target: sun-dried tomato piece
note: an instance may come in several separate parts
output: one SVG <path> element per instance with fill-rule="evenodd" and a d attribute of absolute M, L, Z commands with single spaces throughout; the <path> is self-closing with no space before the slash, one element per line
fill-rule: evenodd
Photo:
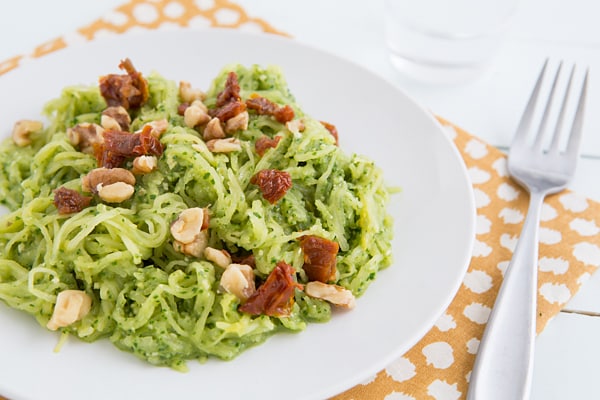
<path fill-rule="evenodd" d="M 98 166 L 108 168 L 115 168 L 120 167 L 127 161 L 127 157 L 116 154 L 107 150 L 106 149 L 103 144 L 94 144 L 94 154 L 96 158 Z"/>
<path fill-rule="evenodd" d="M 263 115 L 270 115 L 274 117 L 277 121 L 281 123 L 285 123 L 293 120 L 295 115 L 293 109 L 289 105 L 281 106 L 265 98 L 257 95 L 253 95 L 250 99 L 246 100 L 246 105 L 248 109 L 255 110 L 258 114 Z"/>
<path fill-rule="evenodd" d="M 292 186 L 292 181 L 291 176 L 288 172 L 272 169 L 266 169 L 258 172 L 251 178 L 250 183 L 257 185 L 265 198 L 269 203 L 274 204 L 283 197 Z"/>
<path fill-rule="evenodd" d="M 216 104 L 217 108 L 211 109 L 207 112 L 212 118 L 217 118 L 223 123 L 247 110 L 246 109 L 246 104 L 241 100 L 240 93 L 240 87 L 238 81 L 236 72 L 229 72 L 223 90 L 217 95 Z"/>
<path fill-rule="evenodd" d="M 336 146 L 337 145 L 339 145 L 339 137 L 338 132 L 336 126 L 330 123 L 324 121 L 320 121 L 320 122 L 330 133 L 335 139 Z"/>
<path fill-rule="evenodd" d="M 293 303 L 294 289 L 300 289 L 303 287 L 294 280 L 295 270 L 291 266 L 281 260 L 271 272 L 264 283 L 252 294 L 244 304 L 239 307 L 239 311 L 254 315 L 264 315 L 280 317 L 285 316 L 289 316 Z"/>
<path fill-rule="evenodd" d="M 120 61 L 119 68 L 126 71 L 127 74 L 110 74 L 99 78 L 99 85 L 101 94 L 109 106 L 122 106 L 126 109 L 141 107 L 147 100 L 149 94 L 147 81 L 143 78 L 142 74 L 135 69 L 129 58 Z"/>
<path fill-rule="evenodd" d="M 211 117 L 218 118 L 221 122 L 225 122 L 243 112 L 246 111 L 246 104 L 240 100 L 235 100 L 227 103 L 221 107 L 214 109 L 210 109 L 208 113 Z"/>
<path fill-rule="evenodd" d="M 136 143 L 132 150 L 132 156 L 135 157 L 143 155 L 154 155 L 160 157 L 164 151 L 164 147 L 157 137 L 152 134 L 153 128 L 150 124 L 146 124 L 143 128 L 139 134 L 134 134 L 139 137 L 139 143 Z"/>
<path fill-rule="evenodd" d="M 110 168 L 119 167 L 129 158 L 145 155 L 153 155 L 160 157 L 164 151 L 164 147 L 156 137 L 152 133 L 152 125 L 145 125 L 141 133 L 132 133 L 110 130 L 103 132 L 104 142 L 95 148 L 95 153 L 99 166 Z"/>
<path fill-rule="evenodd" d="M 217 96 L 216 103 L 217 107 L 221 107 L 228 103 L 232 101 L 240 100 L 240 88 L 237 77 L 237 73 L 233 72 L 229 72 L 224 88 Z"/>
<path fill-rule="evenodd" d="M 339 250 L 339 246 L 336 242 L 320 237 L 312 235 L 308 235 L 300 238 L 300 246 L 304 254 L 304 263 L 303 268 L 310 282 L 311 281 L 319 281 L 325 283 L 335 278 L 336 270 L 336 257 Z"/>
<path fill-rule="evenodd" d="M 267 136 L 261 136 L 255 143 L 255 148 L 258 155 L 262 157 L 267 150 L 267 149 L 272 148 L 276 148 L 278 144 L 281 139 L 281 136 L 276 136 L 272 138 L 270 138 Z"/>
<path fill-rule="evenodd" d="M 78 212 L 89 206 L 89 205 L 93 197 L 84 196 L 78 192 L 74 190 L 68 189 L 64 187 L 60 187 L 54 191 L 54 205 L 57 207 L 59 214 L 69 214 Z"/>
<path fill-rule="evenodd" d="M 274 116 L 276 120 L 282 123 L 285 123 L 293 120 L 295 116 L 294 111 L 291 106 L 287 105 L 283 106 L 276 110 Z"/>

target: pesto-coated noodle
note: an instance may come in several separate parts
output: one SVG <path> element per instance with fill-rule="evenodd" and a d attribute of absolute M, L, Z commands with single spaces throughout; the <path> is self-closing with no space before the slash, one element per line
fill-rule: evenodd
<path fill-rule="evenodd" d="M 181 101 L 177 84 L 156 74 L 148 76 L 149 98 L 140 110 L 130 111 L 132 132 L 155 120 L 168 119 L 169 126 L 159 139 L 165 148 L 155 171 L 138 176 L 133 197 L 119 204 L 105 203 L 96 196 L 88 207 L 73 214 L 59 214 L 53 202 L 55 189 L 62 187 L 82 192 L 81 178 L 98 166 L 95 156 L 77 150 L 68 138 L 67 128 L 86 122 L 99 124 L 106 103 L 97 87 L 67 87 L 58 98 L 49 102 L 44 110 L 48 120 L 44 129 L 31 135 L 32 144 L 19 147 L 10 138 L 0 146 L 0 199 L 10 211 L 0 218 L 0 298 L 9 306 L 32 314 L 43 327 L 52 316 L 58 293 L 68 289 L 82 290 L 92 298 L 91 311 L 80 320 L 60 330 L 88 342 L 106 337 L 119 347 L 153 364 L 185 370 L 185 360 L 213 357 L 227 360 L 279 331 L 300 331 L 310 322 L 326 322 L 331 316 L 330 305 L 297 289 L 291 314 L 285 317 L 255 316 L 238 311 L 239 298 L 218 288 L 223 269 L 202 257 L 187 256 L 174 249 L 170 227 L 182 211 L 195 206 L 209 209 L 209 246 L 236 254 L 254 254 L 258 283 L 264 279 L 280 260 L 295 268 L 300 284 L 307 281 L 298 239 L 306 235 L 315 235 L 338 243 L 336 283 L 360 297 L 379 270 L 391 264 L 391 219 L 386 210 L 389 195 L 380 169 L 362 156 L 345 154 L 322 123 L 301 112 L 278 67 L 227 66 L 213 82 L 203 103 L 214 109 L 218 93 L 223 89 L 229 71 L 236 71 L 243 101 L 255 93 L 280 105 L 290 105 L 304 124 L 303 132 L 294 132 L 272 117 L 250 112 L 248 128 L 233 135 L 240 140 L 241 150 L 229 153 L 211 153 L 198 131 L 187 127 L 177 109 Z M 293 185 L 275 205 L 266 201 L 258 187 L 249 181 L 263 168 L 289 172 Z M 262 136 L 281 137 L 279 144 L 259 156 L 254 143 Z"/>

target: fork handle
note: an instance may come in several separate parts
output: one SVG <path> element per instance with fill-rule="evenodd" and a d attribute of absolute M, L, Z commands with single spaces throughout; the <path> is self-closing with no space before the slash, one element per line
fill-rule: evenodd
<path fill-rule="evenodd" d="M 541 209 L 545 193 L 532 190 L 526 219 L 516 248 L 507 270 L 483 335 L 470 379 L 470 383 L 467 400 L 516 400 L 529 398 L 533 368 L 534 345 L 536 330 L 537 270 L 539 225 Z"/>

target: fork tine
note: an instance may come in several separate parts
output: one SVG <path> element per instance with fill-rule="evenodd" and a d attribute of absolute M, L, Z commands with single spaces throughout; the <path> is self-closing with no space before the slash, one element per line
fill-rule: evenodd
<path fill-rule="evenodd" d="M 565 95 L 562 102 L 560 112 L 556 124 L 554 131 L 552 141 L 549 150 L 549 152 L 554 154 L 558 153 L 558 149 L 560 144 L 560 140 L 562 131 L 562 127 L 564 123 L 564 119 L 568 102 L 570 95 L 570 90 L 575 70 L 575 65 L 572 66 L 568 81 L 565 91 Z"/>
<path fill-rule="evenodd" d="M 541 150 L 544 136 L 550 113 L 551 106 L 553 102 L 558 79 L 560 75 L 563 63 L 561 61 L 558 66 L 553 79 L 551 88 L 547 99 L 542 117 L 538 131 L 536 135 L 533 147 L 537 150 Z"/>
<path fill-rule="evenodd" d="M 566 154 L 570 156 L 577 156 L 580 148 L 583 130 L 583 126 L 584 112 L 587 95 L 589 69 L 586 69 L 586 71 L 582 86 L 575 116 L 572 125 L 568 143 L 567 144 Z"/>
<path fill-rule="evenodd" d="M 530 127 L 535 107 L 542 83 L 549 59 L 547 58 L 538 76 L 536 83 L 523 113 L 512 142 L 511 147 L 516 146 L 523 145 Z"/>

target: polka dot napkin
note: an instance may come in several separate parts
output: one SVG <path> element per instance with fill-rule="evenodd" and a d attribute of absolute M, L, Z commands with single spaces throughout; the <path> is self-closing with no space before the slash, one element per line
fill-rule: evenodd
<path fill-rule="evenodd" d="M 407 400 L 433 399 L 438 400 L 454 400 L 466 398 L 469 377 L 483 331 L 522 227 L 528 204 L 528 195 L 508 177 L 505 154 L 446 121 L 441 120 L 446 132 L 454 141 L 465 161 L 473 186 L 477 211 L 476 238 L 471 262 L 462 285 L 450 306 L 420 342 L 369 381 L 359 385 L 336 397 L 335 400 L 366 399 Z M 580 286 L 600 265 L 600 204 L 568 191 L 546 198 L 541 217 L 537 328 L 540 333 L 548 322 L 578 290 Z"/>
<path fill-rule="evenodd" d="M 405 354 L 367 381 L 335 397 L 334 400 L 367 399 L 406 400 L 434 399 L 439 400 L 465 399 L 470 374 L 483 330 L 520 232 L 528 203 L 528 195 L 508 177 L 505 154 L 448 122 L 441 120 L 447 134 L 453 139 L 467 166 L 473 185 L 477 209 L 477 232 L 471 263 L 462 285 L 453 302 L 423 339 Z M 580 286 L 600 265 L 600 204 L 568 190 L 548 198 L 543 207 L 540 243 L 538 310 L 538 333 L 548 322 L 578 290 Z M 71 44 L 93 39 L 97 37 L 135 30 L 176 27 L 225 27 L 282 34 L 265 21 L 251 17 L 238 5 L 226 0 L 132 0 L 95 22 L 72 33 L 50 41 L 38 47 L 29 56 L 18 56 L 0 63 L 0 75 L 16 67 L 29 57 L 38 57 Z"/>

